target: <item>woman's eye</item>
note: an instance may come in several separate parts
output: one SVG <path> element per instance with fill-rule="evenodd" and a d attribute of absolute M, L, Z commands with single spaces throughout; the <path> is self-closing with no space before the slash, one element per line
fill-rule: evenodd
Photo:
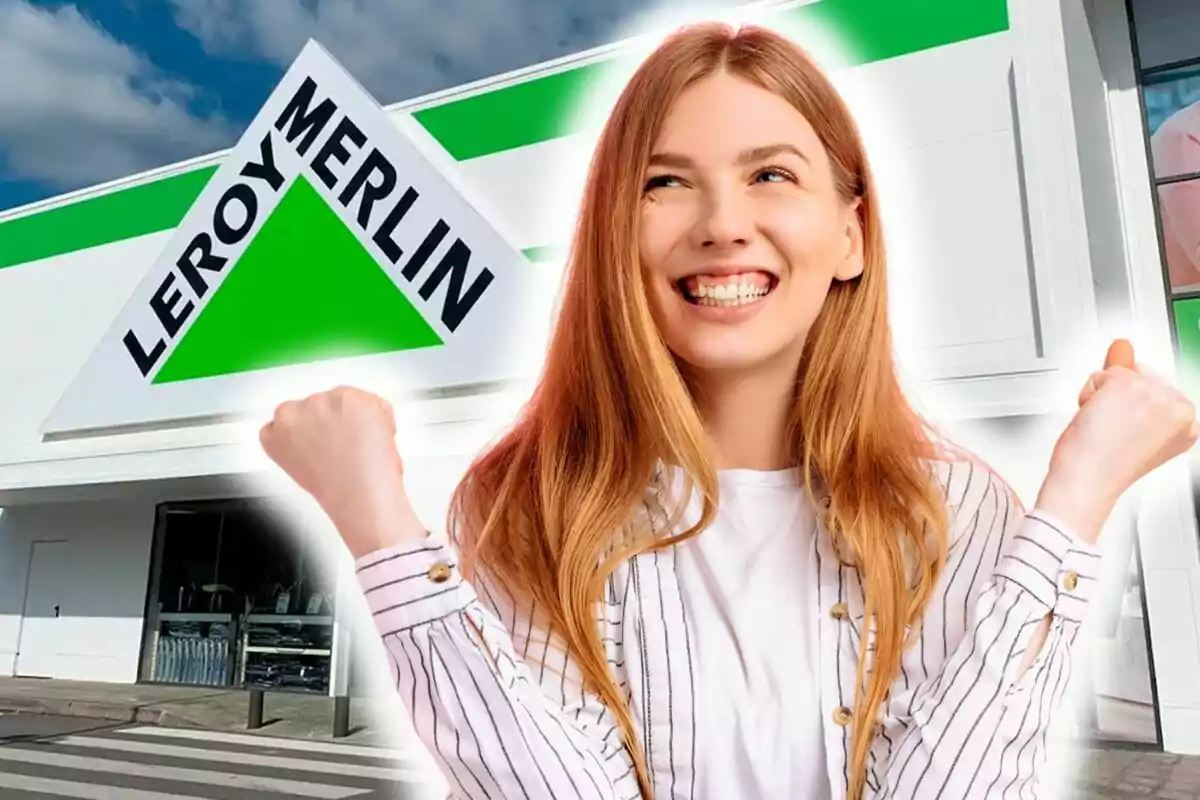
<path fill-rule="evenodd" d="M 675 186 L 679 185 L 680 181 L 676 176 L 670 175 L 660 175 L 652 177 L 648 180 L 644 188 L 646 192 L 654 189 Z"/>
<path fill-rule="evenodd" d="M 759 181 L 776 183 L 783 182 L 795 182 L 795 177 L 788 171 L 778 168 L 771 167 L 761 170 L 755 174 L 755 182 Z"/>

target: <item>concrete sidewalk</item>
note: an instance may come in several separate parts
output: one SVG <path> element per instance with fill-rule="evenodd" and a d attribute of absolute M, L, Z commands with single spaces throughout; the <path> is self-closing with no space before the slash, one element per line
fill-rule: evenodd
<path fill-rule="evenodd" d="M 1181 756 L 1152 752 L 1104 749 L 1092 749 L 1087 752 L 1074 790 L 1061 800 L 1132 800 L 1136 798 L 1154 798 L 1158 800 L 1197 800 L 1200 796 L 1200 756 Z"/>
<path fill-rule="evenodd" d="M 82 717 L 111 721 L 237 732 L 246 732 L 249 696 L 247 691 L 190 687 L 97 683 L 0 677 L 0 713 L 24 713 Z M 1133 750 L 1089 748 L 1075 786 L 1062 800 L 1132 800 L 1136 798 L 1155 798 L 1163 800 L 1197 800 L 1200 796 L 1200 758 Z M 267 692 L 264 709 L 264 727 L 252 732 L 274 737 L 332 740 L 333 705 L 332 698 L 291 693 Z M 372 716 L 379 712 L 369 698 L 352 700 L 350 735 L 335 741 L 378 747 L 396 748 L 397 742 L 386 740 Z"/>
<path fill-rule="evenodd" d="M 118 684 L 20 678 L 0 678 L 0 712 L 61 715 L 122 722 L 226 731 L 246 732 L 249 698 L 248 691 L 200 687 L 161 686 L 149 684 Z M 333 740 L 333 701 L 330 697 L 268 691 L 265 696 L 262 728 L 250 732 L 279 737 Z M 351 701 L 350 735 L 335 740 L 370 746 L 388 746 L 372 719 L 372 702 L 366 698 Z"/>

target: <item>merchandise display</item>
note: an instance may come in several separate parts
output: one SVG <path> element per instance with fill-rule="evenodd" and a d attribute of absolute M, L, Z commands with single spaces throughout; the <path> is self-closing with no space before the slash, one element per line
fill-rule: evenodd
<path fill-rule="evenodd" d="M 324 693 L 328 691 L 330 667 L 329 657 L 263 653 L 254 655 L 253 661 L 246 666 L 243 681 L 246 687 L 301 690 Z"/>
<path fill-rule="evenodd" d="M 246 686 L 321 692 L 328 692 L 333 637 L 333 618 L 325 616 L 255 614 L 244 617 L 241 641 L 241 683 Z"/>
<path fill-rule="evenodd" d="M 167 637 L 159 640 L 155 680 L 164 682 L 218 686 L 227 685 L 229 650 L 229 640 L 224 638 L 219 639 L 192 637 Z"/>
<path fill-rule="evenodd" d="M 160 682 L 218 686 L 228 686 L 230 682 L 231 651 L 234 640 L 232 619 L 227 615 L 185 614 L 162 615 L 153 657 L 152 680 Z"/>
<path fill-rule="evenodd" d="M 332 620 L 327 617 L 318 617 L 308 618 L 293 616 L 282 616 L 275 618 L 269 615 L 251 615 L 246 618 L 244 630 L 248 646 L 313 650 L 323 650 L 331 648 Z"/>

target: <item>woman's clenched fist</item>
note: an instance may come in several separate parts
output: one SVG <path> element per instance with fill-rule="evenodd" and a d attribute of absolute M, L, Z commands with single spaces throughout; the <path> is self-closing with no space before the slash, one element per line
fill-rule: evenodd
<path fill-rule="evenodd" d="M 1145 475 L 1192 448 L 1200 435 L 1194 404 L 1178 389 L 1135 362 L 1131 345 L 1120 339 L 1111 346 L 1103 370 L 1092 374 L 1079 396 L 1079 410 L 1056 443 L 1039 507 L 1072 523 L 1084 539 L 1094 542 L 1106 517 L 1120 496 Z"/>
<path fill-rule="evenodd" d="M 396 424 L 392 407 L 381 397 L 353 387 L 344 386 L 278 405 L 272 420 L 260 429 L 260 441 L 266 454 L 323 508 L 356 558 L 384 546 L 401 543 L 426 535 L 404 494 L 402 461 L 395 442 Z"/>

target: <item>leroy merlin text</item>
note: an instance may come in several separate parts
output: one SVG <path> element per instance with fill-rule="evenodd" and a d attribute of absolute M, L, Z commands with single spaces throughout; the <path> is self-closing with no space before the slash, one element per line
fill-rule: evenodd
<path fill-rule="evenodd" d="M 356 204 L 355 221 L 393 265 L 405 259 L 401 274 L 412 283 L 422 272 L 441 243 L 451 234 L 451 227 L 440 217 L 413 251 L 405 254 L 394 238 L 395 231 L 421 194 L 411 184 L 402 189 L 398 170 L 379 149 L 372 147 L 356 170 L 339 176 L 331 162 L 345 165 L 351 157 L 351 148 L 362 151 L 368 140 L 357 125 L 328 98 L 316 103 L 317 84 L 307 77 L 259 144 L 259 159 L 247 161 L 238 172 L 239 180 L 228 187 L 215 206 L 210 224 L 191 239 L 148 303 L 162 330 L 143 340 L 132 328 L 124 335 L 124 344 L 143 376 L 148 375 L 189 317 L 210 291 L 209 277 L 226 269 L 229 249 L 240 245 L 254 227 L 260 208 L 259 197 L 262 192 L 279 193 L 286 179 L 276 165 L 277 133 L 295 148 L 296 153 L 309 160 L 310 169 L 347 210 Z M 418 295 L 425 301 L 448 279 L 440 320 L 453 333 L 493 281 L 492 272 L 484 267 L 464 290 L 472 250 L 457 236 L 418 288 Z M 314 150 L 314 143 L 328 130 L 322 145 Z"/>

